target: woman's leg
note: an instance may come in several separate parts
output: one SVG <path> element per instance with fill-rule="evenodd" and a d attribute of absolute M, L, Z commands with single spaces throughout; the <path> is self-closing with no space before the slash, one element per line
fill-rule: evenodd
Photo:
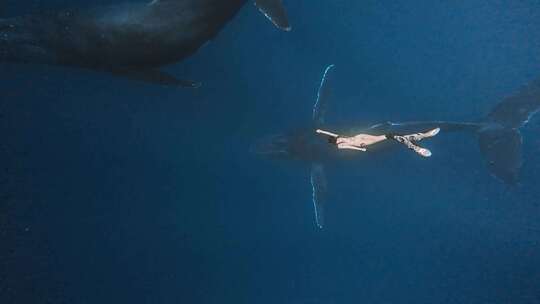
<path fill-rule="evenodd" d="M 402 136 L 413 142 L 421 141 L 422 139 L 432 137 L 438 134 L 440 130 L 440 128 L 436 128 L 425 132 L 406 135 Z"/>
<path fill-rule="evenodd" d="M 418 154 L 424 157 L 430 157 L 432 154 L 430 150 L 421 147 L 416 145 L 410 140 L 405 136 L 393 135 L 393 139 L 403 144 L 408 148 L 414 151 Z"/>

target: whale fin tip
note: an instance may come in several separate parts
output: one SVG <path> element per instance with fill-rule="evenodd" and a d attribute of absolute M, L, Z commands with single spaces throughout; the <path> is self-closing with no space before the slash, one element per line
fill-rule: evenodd
<path fill-rule="evenodd" d="M 290 31 L 291 27 L 289 23 L 286 11 L 283 5 L 282 0 L 255 0 L 255 5 L 274 25 L 282 30 L 286 31 Z"/>
<path fill-rule="evenodd" d="M 192 88 L 196 89 L 203 85 L 199 82 L 193 81 L 191 80 L 179 79 L 172 75 L 166 72 L 156 69 L 116 69 L 110 71 L 113 75 L 124 78 L 137 81 L 153 84 L 176 87 Z"/>

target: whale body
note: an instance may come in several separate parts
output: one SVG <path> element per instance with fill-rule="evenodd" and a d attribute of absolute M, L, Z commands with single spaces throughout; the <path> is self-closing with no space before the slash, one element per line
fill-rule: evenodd
<path fill-rule="evenodd" d="M 509 186 L 516 186 L 519 181 L 519 173 L 522 166 L 522 138 L 520 129 L 530 121 L 534 115 L 540 111 L 540 78 L 525 85 L 521 89 L 496 103 L 493 108 L 485 117 L 473 122 L 423 121 L 397 122 L 383 122 L 363 128 L 350 127 L 344 128 L 352 131 L 338 134 L 352 134 L 365 133 L 374 135 L 393 134 L 411 134 L 440 127 L 442 133 L 451 132 L 461 132 L 475 136 L 478 141 L 478 147 L 488 170 L 492 175 Z M 261 156 L 278 159 L 290 159 L 304 162 L 310 165 L 310 180 L 312 188 L 312 199 L 316 223 L 319 228 L 323 228 L 328 185 L 325 172 L 325 166 L 336 161 L 347 161 L 369 157 L 369 153 L 355 152 L 337 149 L 334 145 L 329 144 L 314 131 L 319 128 L 327 128 L 326 114 L 332 99 L 334 76 L 334 66 L 330 65 L 325 70 L 320 84 L 311 120 L 306 127 L 262 138 L 251 147 L 252 152 Z M 398 145 L 393 140 L 369 148 L 368 151 L 376 151 Z"/>
<path fill-rule="evenodd" d="M 179 80 L 172 76 L 158 70 L 159 67 L 180 61 L 194 54 L 201 46 L 214 37 L 231 20 L 247 1 L 243 0 L 155 0 L 150 2 L 125 3 L 86 9 L 71 9 L 17 17 L 0 20 L 0 62 L 56 65 L 83 68 L 108 72 L 133 79 L 168 85 L 196 86 L 195 82 Z M 284 30 L 290 30 L 285 12 L 280 0 L 259 0 L 254 3 L 275 25 Z"/>

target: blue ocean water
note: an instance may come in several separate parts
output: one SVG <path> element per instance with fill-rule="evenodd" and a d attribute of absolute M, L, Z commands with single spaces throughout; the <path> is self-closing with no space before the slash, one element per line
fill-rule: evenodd
<path fill-rule="evenodd" d="M 192 90 L 149 85 L 79 70 L 44 66 L 1 64 L 0 153 L 2 160 L 0 187 L 0 303 L 292 303 L 297 304 L 382 303 L 540 303 L 540 141 L 538 116 L 523 128 L 523 162 L 519 187 L 508 187 L 488 173 L 474 136 L 442 133 L 427 144 L 434 154 L 428 161 L 404 150 L 360 162 L 342 163 L 327 167 L 329 193 L 324 230 L 314 226 L 308 163 L 268 160 L 249 152 L 252 144 L 264 136 L 308 125 L 323 69 L 335 63 L 335 95 L 326 119 L 335 123 L 354 126 L 386 121 L 433 120 L 474 121 L 483 118 L 496 103 L 540 75 L 540 5 L 535 1 L 353 1 L 285 1 L 293 31 L 278 31 L 248 3 L 211 43 L 187 60 L 166 68 L 177 76 L 204 82 L 203 88 Z M 88 5 L 86 1 L 8 1 L 2 14 L 8 16 L 67 6 Z"/>

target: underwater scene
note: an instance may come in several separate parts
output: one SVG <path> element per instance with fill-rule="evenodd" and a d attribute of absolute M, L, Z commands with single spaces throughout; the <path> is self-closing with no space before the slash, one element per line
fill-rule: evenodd
<path fill-rule="evenodd" d="M 83 303 L 383 304 L 420 303 L 540 304 L 540 115 L 534 116 L 540 109 L 540 5 L 539 1 L 295 0 L 5 0 L 0 8 L 0 304 Z"/>

